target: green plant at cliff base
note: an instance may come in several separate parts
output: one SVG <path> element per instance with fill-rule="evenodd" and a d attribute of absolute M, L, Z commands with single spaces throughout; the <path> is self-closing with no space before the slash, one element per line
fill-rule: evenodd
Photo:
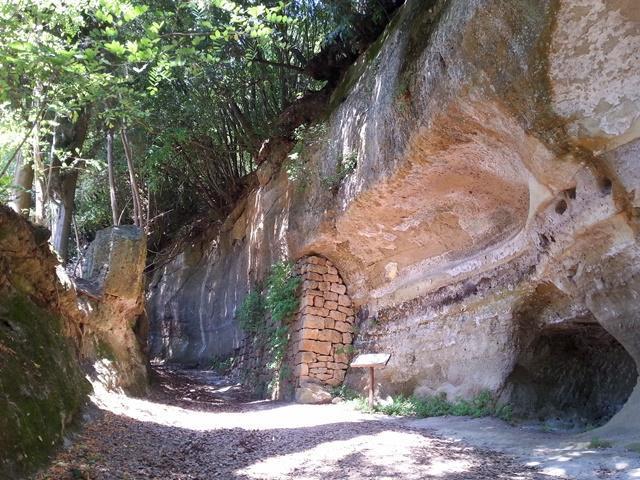
<path fill-rule="evenodd" d="M 211 361 L 210 370 L 213 370 L 221 374 L 227 374 L 232 367 L 235 359 L 231 356 L 226 358 L 220 357 L 216 357 Z"/>
<path fill-rule="evenodd" d="M 605 449 L 610 448 L 614 445 L 611 441 L 597 437 L 593 437 L 590 442 L 589 444 L 589 448 L 596 449 Z"/>
<path fill-rule="evenodd" d="M 288 374 L 283 367 L 283 363 L 289 339 L 289 330 L 287 322 L 298 310 L 299 302 L 297 291 L 300 284 L 300 278 L 295 273 L 294 264 L 282 261 L 272 265 L 265 286 L 262 290 L 256 289 L 249 292 L 238 310 L 237 318 L 243 330 L 265 345 L 269 359 L 266 367 L 274 373 L 272 380 L 269 384 L 269 390 L 273 390 Z"/>
<path fill-rule="evenodd" d="M 251 290 L 245 297 L 236 314 L 236 317 L 239 322 L 241 328 L 246 332 L 250 334 L 257 334 L 263 325 L 266 311 L 263 297 L 259 290 Z"/>
<path fill-rule="evenodd" d="M 423 418 L 449 415 L 454 416 L 468 416 L 475 417 L 494 416 L 505 421 L 512 421 L 512 408 L 508 405 L 499 405 L 490 391 L 483 391 L 471 400 L 460 399 L 453 401 L 447 400 L 445 394 L 424 397 L 399 395 L 392 398 L 391 402 L 377 405 L 371 410 L 365 397 L 346 388 L 337 390 L 333 393 L 347 400 L 353 400 L 357 409 L 372 413 L 381 413 L 394 416 L 412 416 Z"/>

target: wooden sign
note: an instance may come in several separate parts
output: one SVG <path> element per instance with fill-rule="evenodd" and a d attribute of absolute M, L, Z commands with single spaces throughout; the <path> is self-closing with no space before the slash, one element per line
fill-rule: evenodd
<path fill-rule="evenodd" d="M 391 354 L 383 353 L 362 354 L 357 355 L 351 363 L 350 367 L 357 368 L 381 368 L 387 365 L 390 359 Z"/>
<path fill-rule="evenodd" d="M 374 391 L 375 387 L 374 378 L 374 372 L 375 368 L 383 368 L 389 362 L 391 354 L 383 353 L 373 353 L 369 354 L 360 354 L 355 357 L 350 366 L 354 368 L 369 368 L 370 375 L 369 384 L 369 394 L 368 399 L 369 407 L 373 409 L 374 403 Z"/>

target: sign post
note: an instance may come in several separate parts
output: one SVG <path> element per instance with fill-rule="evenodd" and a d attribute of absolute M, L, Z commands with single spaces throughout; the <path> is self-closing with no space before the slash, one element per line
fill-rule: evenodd
<path fill-rule="evenodd" d="M 368 403 L 370 408 L 373 408 L 374 404 L 375 382 L 375 368 L 382 368 L 387 365 L 391 355 L 386 353 L 381 353 L 379 354 L 360 354 L 355 357 L 350 366 L 354 368 L 369 368 L 369 380 Z"/>

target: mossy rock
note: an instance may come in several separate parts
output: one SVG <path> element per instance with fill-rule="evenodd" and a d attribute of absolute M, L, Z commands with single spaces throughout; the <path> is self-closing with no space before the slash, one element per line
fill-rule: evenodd
<path fill-rule="evenodd" d="M 65 429 L 82 405 L 90 386 L 83 377 L 67 339 L 61 334 L 61 320 L 35 304 L 27 297 L 21 294 L 12 294 L 0 300 L 0 413 L 0 450 L 2 454 L 0 461 L 0 478 L 19 478 L 41 465 L 64 435 Z"/>

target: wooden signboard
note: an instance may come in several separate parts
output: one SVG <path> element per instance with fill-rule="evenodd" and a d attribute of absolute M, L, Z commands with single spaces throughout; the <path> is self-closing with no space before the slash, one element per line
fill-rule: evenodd
<path fill-rule="evenodd" d="M 388 364 L 391 355 L 387 353 L 373 353 L 369 354 L 360 354 L 355 357 L 350 366 L 354 368 L 369 368 L 370 375 L 369 388 L 369 407 L 373 409 L 374 403 L 374 391 L 375 387 L 374 378 L 374 370 L 377 368 L 382 368 Z"/>

